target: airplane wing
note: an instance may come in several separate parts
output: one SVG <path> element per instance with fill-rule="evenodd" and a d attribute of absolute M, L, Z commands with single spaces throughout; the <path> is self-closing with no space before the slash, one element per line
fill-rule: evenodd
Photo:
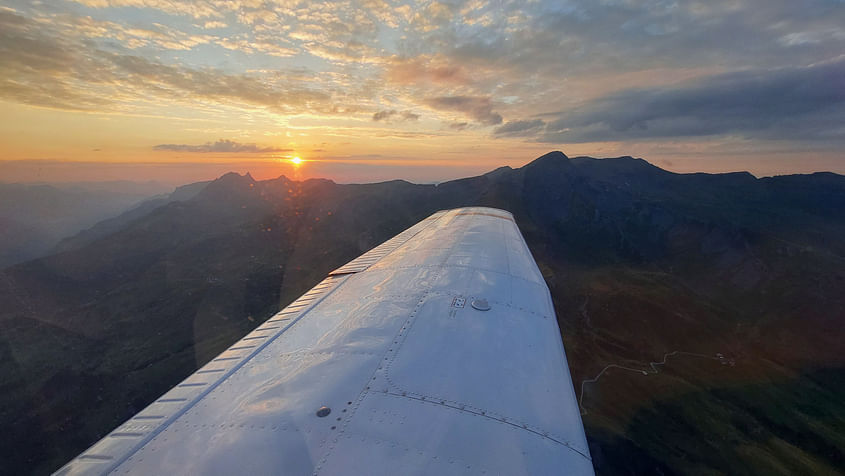
<path fill-rule="evenodd" d="M 550 293 L 510 213 L 491 208 L 463 208 L 438 212 L 335 271 L 316 286 L 59 470 L 56 474 L 268 474 L 311 475 L 594 474 Z"/>

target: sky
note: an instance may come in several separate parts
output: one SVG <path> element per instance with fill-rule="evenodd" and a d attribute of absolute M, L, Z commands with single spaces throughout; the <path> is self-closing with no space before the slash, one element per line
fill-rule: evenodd
<path fill-rule="evenodd" d="M 209 179 L 228 171 L 249 172 L 258 179 L 280 176 L 327 177 L 343 183 L 401 179 L 427 183 L 476 174 L 504 165 L 518 167 L 551 150 L 596 157 L 635 156 L 676 172 L 747 170 L 759 176 L 820 171 L 845 172 L 845 0 L 638 0 L 408 1 L 178 0 L 0 0 L 0 181 L 156 180 L 177 183 Z"/>

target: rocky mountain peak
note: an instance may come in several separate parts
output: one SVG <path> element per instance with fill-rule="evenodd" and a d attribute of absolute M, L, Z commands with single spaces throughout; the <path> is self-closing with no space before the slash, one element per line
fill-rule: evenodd
<path fill-rule="evenodd" d="M 527 169 L 540 168 L 554 168 L 565 167 L 571 165 L 570 161 L 567 155 L 560 151 L 553 151 L 539 157 L 523 167 Z"/>

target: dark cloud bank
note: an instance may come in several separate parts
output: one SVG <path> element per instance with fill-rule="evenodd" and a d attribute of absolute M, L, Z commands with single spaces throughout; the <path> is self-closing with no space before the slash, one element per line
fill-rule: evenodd
<path fill-rule="evenodd" d="M 541 142 L 589 142 L 596 141 L 732 135 L 750 138 L 800 140 L 831 140 L 845 143 L 845 57 L 835 61 L 809 66 L 742 72 L 719 75 L 689 82 L 673 88 L 628 89 L 594 100 L 575 110 L 543 115 L 544 119 L 534 118 L 509 122 L 495 129 L 494 134 L 501 137 L 529 137 Z"/>

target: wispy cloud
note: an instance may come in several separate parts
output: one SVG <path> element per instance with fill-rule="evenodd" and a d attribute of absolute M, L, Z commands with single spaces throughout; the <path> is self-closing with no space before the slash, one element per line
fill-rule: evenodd
<path fill-rule="evenodd" d="M 330 96 L 324 92 L 312 90 L 306 87 L 283 83 L 275 85 L 259 78 L 246 74 L 229 74 L 212 68 L 198 69 L 163 64 L 140 56 L 104 54 L 105 58 L 116 68 L 116 73 L 146 87 L 168 95 L 183 96 L 223 100 L 234 100 L 249 104 L 269 107 L 284 112 L 313 108 L 318 109 L 323 105 L 328 106 Z"/>
<path fill-rule="evenodd" d="M 273 153 L 288 152 L 292 150 L 283 148 L 271 147 L 262 147 L 255 144 L 246 144 L 224 139 L 199 145 L 177 144 L 162 144 L 154 146 L 153 149 L 157 151 L 167 151 L 197 153 L 245 153 L 249 154 L 262 153 Z"/>
<path fill-rule="evenodd" d="M 280 112 L 321 111 L 329 113 L 338 106 L 329 93 L 310 88 L 306 81 L 274 77 L 272 81 L 249 73 L 234 74 L 211 68 L 195 68 L 179 64 L 169 64 L 137 54 L 114 53 L 103 49 L 91 48 L 78 38 L 63 36 L 58 32 L 12 12 L 0 10 L 0 97 L 26 103 L 63 109 L 109 109 L 108 105 L 123 98 L 135 100 L 152 96 L 189 100 L 223 101 L 270 108 Z M 136 93 L 131 99 L 126 97 Z"/>

